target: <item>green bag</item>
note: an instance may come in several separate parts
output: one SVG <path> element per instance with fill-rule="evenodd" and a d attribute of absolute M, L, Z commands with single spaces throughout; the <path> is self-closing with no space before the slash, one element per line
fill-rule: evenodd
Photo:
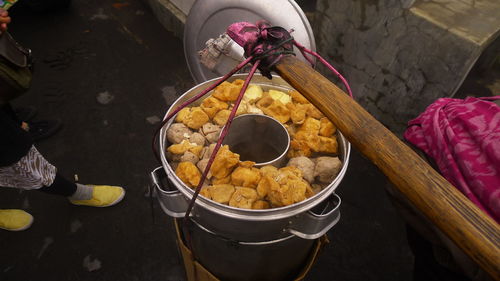
<path fill-rule="evenodd" d="M 32 61 L 31 50 L 22 46 L 14 40 L 8 32 L 6 32 L 0 35 L 0 104 L 5 103 L 23 94 L 30 88 L 32 77 Z"/>

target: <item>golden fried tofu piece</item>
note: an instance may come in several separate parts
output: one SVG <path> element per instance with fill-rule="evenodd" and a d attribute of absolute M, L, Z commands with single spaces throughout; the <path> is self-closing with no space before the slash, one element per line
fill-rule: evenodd
<path fill-rule="evenodd" d="M 208 188 L 209 191 L 211 196 L 211 199 L 219 203 L 226 204 L 228 204 L 232 196 L 235 191 L 236 190 L 234 186 L 229 184 L 216 184 L 218 185 L 213 185 L 209 187 Z"/>
<path fill-rule="evenodd" d="M 184 123 L 184 120 L 186 120 L 190 113 L 191 112 L 191 108 L 190 107 L 186 107 L 182 109 L 177 113 L 175 120 L 176 122 L 180 122 Z"/>
<path fill-rule="evenodd" d="M 269 202 L 262 200 L 258 200 L 254 202 L 252 206 L 252 209 L 269 209 L 270 207 L 270 206 Z"/>
<path fill-rule="evenodd" d="M 304 156 L 308 157 L 312 155 L 312 151 L 318 152 L 320 150 L 320 146 L 321 142 L 319 136 L 319 132 L 321 125 L 320 121 L 316 119 L 308 117 L 295 133 L 291 142 L 291 149 L 288 154 L 289 157 L 293 157 Z"/>
<path fill-rule="evenodd" d="M 222 101 L 235 101 L 237 98 L 239 94 L 244 83 L 244 80 L 238 79 L 230 83 L 226 81 L 225 81 L 215 88 L 214 91 L 213 96 L 217 98 Z"/>
<path fill-rule="evenodd" d="M 250 114 L 258 114 L 262 115 L 264 114 L 262 110 L 256 106 L 252 104 L 248 104 L 247 107 L 247 113 Z"/>
<path fill-rule="evenodd" d="M 279 185 L 279 188 L 271 188 L 269 192 L 267 197 L 270 201 L 273 206 L 285 206 L 293 204 L 301 201 L 306 199 L 306 192 L 308 184 L 305 180 L 301 179 L 289 179 L 283 184 Z"/>
<path fill-rule="evenodd" d="M 336 128 L 334 125 L 328 118 L 324 117 L 320 119 L 320 124 L 319 135 L 326 137 L 330 137 L 336 132 Z"/>
<path fill-rule="evenodd" d="M 298 131 L 306 131 L 312 134 L 316 134 L 315 135 L 319 134 L 319 131 L 321 127 L 321 123 L 320 120 L 314 118 L 308 117 L 300 127 Z"/>
<path fill-rule="evenodd" d="M 306 155 L 309 147 L 310 150 L 316 151 L 316 152 L 320 150 L 320 142 L 319 135 L 309 131 L 299 130 L 294 136 L 293 140 L 294 144 L 291 143 L 292 148 L 297 149 L 301 149 L 305 151 Z"/>
<path fill-rule="evenodd" d="M 319 138 L 320 140 L 320 144 L 318 152 L 322 152 L 326 153 L 337 154 L 338 146 L 337 141 L 335 137 L 325 137 L 321 136 Z"/>
<path fill-rule="evenodd" d="M 276 166 L 269 165 L 265 165 L 267 166 L 264 166 L 259 169 L 262 177 L 266 176 L 270 176 L 272 178 L 276 178 L 278 175 L 278 168 L 274 167 Z"/>
<path fill-rule="evenodd" d="M 243 87 L 245 80 L 239 79 L 234 80 L 232 83 L 234 86 L 241 88 L 240 89 Z"/>
<path fill-rule="evenodd" d="M 287 182 L 289 180 L 301 179 L 303 178 L 303 174 L 301 170 L 296 167 L 292 166 L 286 166 L 288 167 L 283 167 L 278 170 L 278 177 L 277 179 L 278 183 L 283 184 Z"/>
<path fill-rule="evenodd" d="M 227 175 L 229 176 L 220 179 L 214 178 L 212 181 L 212 182 L 214 185 L 217 184 L 230 184 L 231 182 L 231 175 Z"/>
<path fill-rule="evenodd" d="M 288 102 L 287 107 L 290 111 L 290 117 L 293 123 L 294 124 L 299 125 L 303 124 L 306 119 L 307 115 L 307 107 L 302 104 L 289 103 Z"/>
<path fill-rule="evenodd" d="M 230 175 L 235 167 L 239 164 L 239 155 L 230 151 L 228 145 L 223 145 L 219 150 L 211 167 L 210 171 L 215 178 L 220 179 L 224 178 Z"/>
<path fill-rule="evenodd" d="M 253 161 L 241 161 L 239 164 L 240 167 L 250 168 L 254 166 L 257 163 Z"/>
<path fill-rule="evenodd" d="M 268 95 L 264 95 L 264 97 L 259 100 L 256 104 L 265 114 L 270 116 L 276 119 L 280 122 L 284 124 L 290 120 L 290 111 L 280 100 L 276 100 L 271 97 Z"/>
<path fill-rule="evenodd" d="M 244 95 L 243 100 L 251 104 L 255 103 L 258 100 L 263 96 L 263 91 L 261 87 L 261 86 L 254 84 L 249 84 L 249 85 Z"/>
<path fill-rule="evenodd" d="M 239 166 L 232 172 L 231 177 L 231 183 L 236 186 L 240 186 L 247 187 L 256 188 L 261 178 L 260 174 L 259 169 L 252 167 L 245 167 Z"/>
<path fill-rule="evenodd" d="M 301 94 L 297 91 L 296 90 L 292 90 L 288 92 L 291 97 L 293 102 L 303 104 L 309 104 L 310 102 Z"/>
<path fill-rule="evenodd" d="M 237 116 L 248 113 L 248 103 L 245 101 L 241 101 L 235 114 L 235 116 Z M 231 111 L 234 106 L 234 104 L 231 108 Z"/>
<path fill-rule="evenodd" d="M 203 100 L 203 101 L 200 106 L 209 117 L 211 119 L 214 117 L 217 112 L 221 110 L 226 109 L 229 107 L 228 103 L 222 101 L 212 96 L 211 96 Z"/>
<path fill-rule="evenodd" d="M 278 189 L 279 187 L 279 183 L 272 176 L 268 175 L 262 177 L 257 186 L 256 190 L 259 198 L 265 198 L 271 189 Z"/>
<path fill-rule="evenodd" d="M 200 146 L 194 143 L 192 143 L 187 140 L 183 140 L 181 143 L 172 145 L 167 148 L 167 151 L 173 154 L 178 154 L 182 155 L 183 154 L 187 151 L 191 152 L 197 156 L 199 157 L 200 153 L 204 146 Z"/>
<path fill-rule="evenodd" d="M 221 126 L 224 126 L 226 123 L 230 115 L 231 111 L 226 109 L 225 110 L 221 110 L 214 116 L 213 121 L 217 124 Z"/>
<path fill-rule="evenodd" d="M 316 119 L 320 119 L 324 117 L 324 114 L 312 104 L 308 104 L 307 107 L 307 114 L 308 116 Z"/>
<path fill-rule="evenodd" d="M 202 187 L 202 189 L 201 189 L 199 194 L 209 199 L 212 199 L 212 197 L 208 187 Z"/>
<path fill-rule="evenodd" d="M 183 123 L 190 128 L 197 130 L 210 120 L 209 116 L 205 113 L 201 107 L 192 107 L 190 112 L 188 116 L 187 116 L 183 119 Z"/>
<path fill-rule="evenodd" d="M 197 167 L 192 163 L 190 162 L 180 162 L 175 170 L 175 174 L 187 185 L 192 188 L 198 186 L 199 183 L 201 179 L 201 174 Z"/>
<path fill-rule="evenodd" d="M 304 145 L 302 146 L 306 148 L 304 149 L 294 149 L 292 148 L 288 150 L 287 157 L 289 158 L 300 157 L 302 156 L 309 157 L 313 154 L 312 153 L 310 149 L 307 145 Z M 300 143 L 302 143 L 301 141 Z"/>
<path fill-rule="evenodd" d="M 286 105 L 287 104 L 291 102 L 291 98 L 288 94 L 281 91 L 271 89 L 271 90 L 268 91 L 270 97 L 274 99 L 275 100 L 277 100 Z"/>
<path fill-rule="evenodd" d="M 251 209 L 253 204 L 257 199 L 258 198 L 256 190 L 252 188 L 244 187 L 236 187 L 236 190 L 231 197 L 229 201 L 229 206 L 237 207 L 240 208 Z"/>

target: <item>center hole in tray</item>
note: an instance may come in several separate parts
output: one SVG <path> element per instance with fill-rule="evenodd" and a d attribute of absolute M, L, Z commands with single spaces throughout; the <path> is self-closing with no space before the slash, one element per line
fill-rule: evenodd
<path fill-rule="evenodd" d="M 272 165 L 278 167 L 283 164 L 287 152 L 290 145 L 290 137 L 285 127 L 280 122 L 273 118 L 265 115 L 253 114 L 246 114 L 235 117 L 231 125 L 230 129 L 223 142 L 224 145 L 228 145 L 231 151 L 240 155 L 240 161 L 251 161 L 256 162 L 256 166 Z"/>

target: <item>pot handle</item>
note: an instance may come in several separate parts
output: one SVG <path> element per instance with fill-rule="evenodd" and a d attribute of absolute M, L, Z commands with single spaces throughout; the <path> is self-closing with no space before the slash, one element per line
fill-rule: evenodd
<path fill-rule="evenodd" d="M 316 239 L 321 237 L 333 227 L 340 219 L 340 206 L 341 200 L 339 196 L 333 193 L 325 202 L 303 214 L 296 217 L 289 222 L 289 226 L 286 230 L 290 233 L 304 239 Z"/>
<path fill-rule="evenodd" d="M 188 207 L 188 202 L 180 191 L 175 188 L 172 188 L 172 185 L 163 167 L 158 167 L 151 172 L 151 180 L 155 188 L 158 200 L 163 211 L 168 215 L 175 218 L 179 218 L 184 217 Z M 163 182 L 167 184 L 167 188 L 163 188 Z"/>

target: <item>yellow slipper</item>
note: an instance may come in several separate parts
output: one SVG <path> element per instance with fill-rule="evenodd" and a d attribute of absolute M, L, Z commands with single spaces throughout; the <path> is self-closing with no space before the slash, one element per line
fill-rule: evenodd
<path fill-rule="evenodd" d="M 32 215 L 22 210 L 16 209 L 0 209 L 0 229 L 4 229 L 10 231 L 21 231 L 26 229 L 30 227 L 33 223 L 34 219 Z"/>
<path fill-rule="evenodd" d="M 97 207 L 108 207 L 116 204 L 120 202 L 123 198 L 125 194 L 125 190 L 121 187 L 117 186 L 99 185 L 89 185 L 94 187 L 93 188 L 92 198 L 88 200 L 70 200 L 71 204 L 79 205 Z"/>

